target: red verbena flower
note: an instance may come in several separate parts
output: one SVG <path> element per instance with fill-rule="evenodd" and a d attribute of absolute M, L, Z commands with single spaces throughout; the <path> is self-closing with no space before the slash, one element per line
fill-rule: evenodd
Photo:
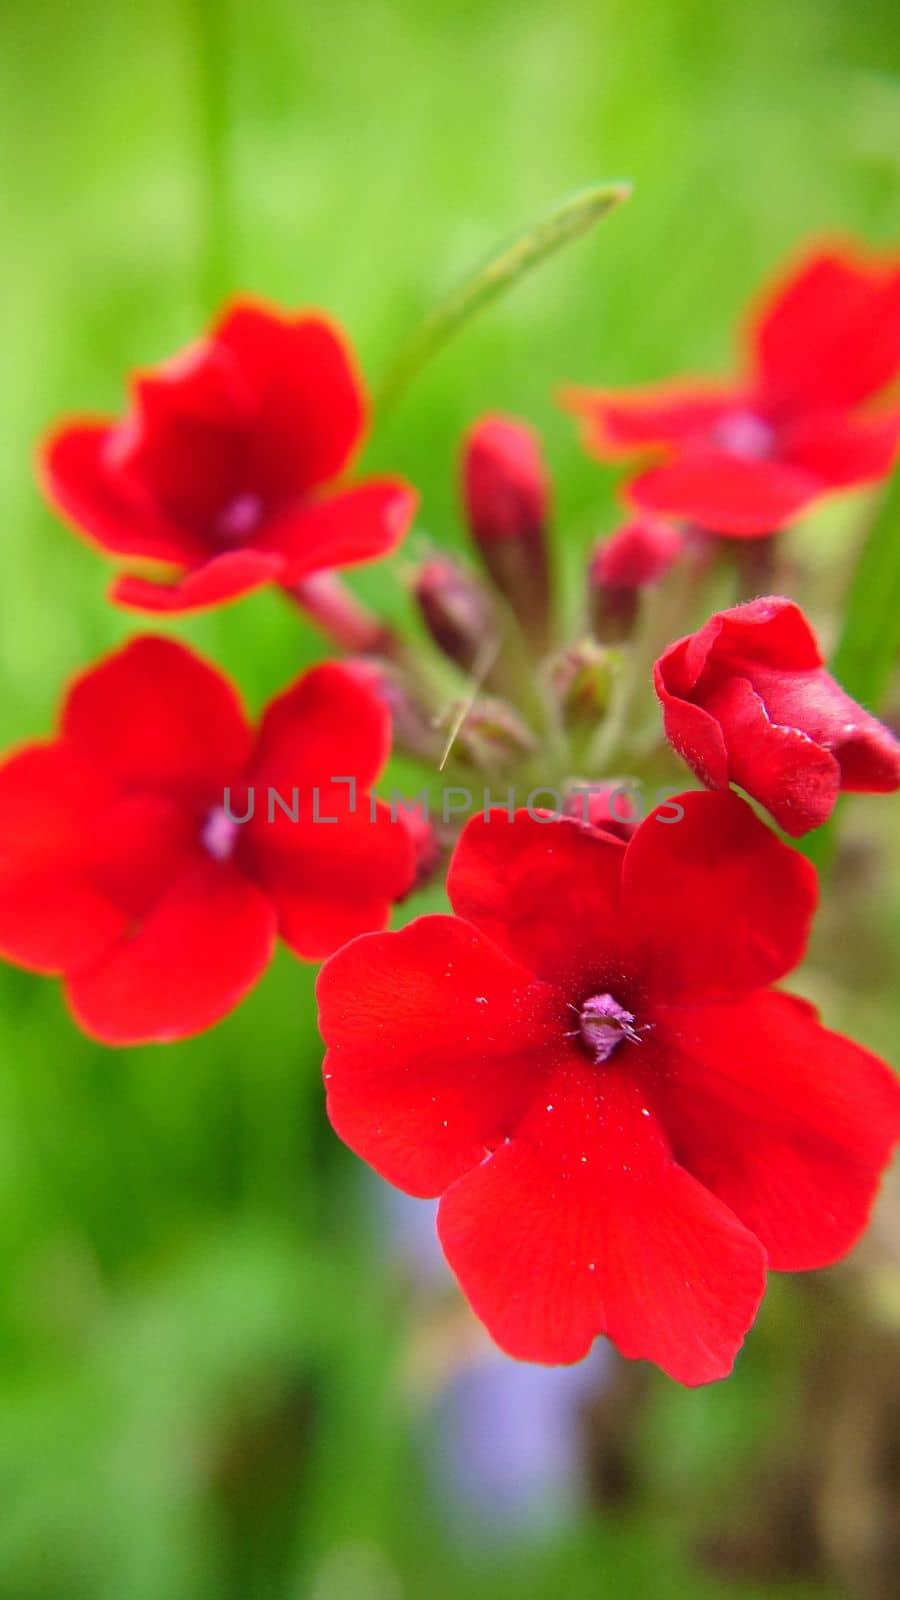
<path fill-rule="evenodd" d="M 867 257 L 848 247 L 811 254 L 778 283 L 748 327 L 745 371 L 730 383 L 712 384 L 691 380 L 624 392 L 584 389 L 568 391 L 566 404 L 583 419 L 586 445 L 602 458 L 648 450 L 662 459 L 630 483 L 629 496 L 636 506 L 686 518 L 707 529 L 735 537 L 754 537 L 773 532 L 826 492 L 874 481 L 889 471 L 900 437 L 900 412 L 864 408 L 900 374 L 900 259 Z"/>
<path fill-rule="evenodd" d="M 787 833 L 797 837 L 827 821 L 840 791 L 889 792 L 900 788 L 900 746 L 887 727 L 856 703 L 825 669 L 813 630 L 797 605 L 782 596 L 758 599 L 714 615 L 699 631 L 671 645 L 655 665 L 654 678 L 669 741 L 707 787 L 721 789 L 735 782 L 761 803 Z"/>
<path fill-rule="evenodd" d="M 174 641 L 145 636 L 79 677 L 65 698 L 57 737 L 22 748 L 0 764 L 0 954 L 29 970 L 63 976 L 68 1004 L 85 1032 L 117 1045 L 178 1039 L 210 1027 L 238 1004 L 269 964 L 277 933 L 303 959 L 318 960 L 361 931 L 385 926 L 390 906 L 412 883 L 414 864 L 411 834 L 366 793 L 388 757 L 389 713 L 374 694 L 336 663 L 315 667 L 269 704 L 254 735 L 233 686 L 216 669 Z"/>
<path fill-rule="evenodd" d="M 900 1127 L 900 1091 L 889 1069 L 868 1051 L 820 1026 L 811 1005 L 767 987 L 801 959 L 816 895 L 813 867 L 772 833 L 737 795 L 681 794 L 670 825 L 653 812 L 627 844 L 569 821 L 500 813 L 471 819 L 456 849 L 447 884 L 455 916 L 425 916 L 398 932 L 356 939 L 327 962 L 317 982 L 329 1116 L 339 1136 L 389 1181 L 417 1196 L 441 1196 L 437 1225 L 445 1254 L 473 1308 L 501 1347 L 515 1357 L 547 1363 L 576 1362 L 603 1332 L 628 1356 L 650 1359 L 690 1385 L 726 1375 L 764 1292 L 766 1268 L 792 1270 L 826 1266 L 848 1251 L 865 1225 L 881 1170 Z"/>
<path fill-rule="evenodd" d="M 269 582 L 293 585 L 316 571 L 368 561 L 393 549 L 405 534 L 415 509 L 416 495 L 405 482 L 392 478 L 368 479 L 348 487 L 342 480 L 366 430 L 366 397 L 349 349 L 338 329 L 318 313 L 289 316 L 244 299 L 228 307 L 206 338 L 157 369 L 135 378 L 132 408 L 122 420 L 75 419 L 61 424 L 44 443 L 40 473 L 49 500 L 73 525 L 109 554 L 181 569 L 174 581 L 154 581 L 136 574 L 119 578 L 111 597 L 122 605 L 153 611 L 184 611 L 221 603 Z"/>

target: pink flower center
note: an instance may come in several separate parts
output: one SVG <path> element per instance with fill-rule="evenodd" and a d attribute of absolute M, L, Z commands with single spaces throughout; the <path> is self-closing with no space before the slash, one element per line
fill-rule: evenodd
<path fill-rule="evenodd" d="M 724 451 L 740 459 L 751 461 L 763 459 L 772 453 L 775 442 L 775 432 L 771 425 L 757 414 L 749 410 L 737 410 L 722 418 L 712 429 L 712 441 Z"/>
<path fill-rule="evenodd" d="M 239 823 L 229 816 L 223 807 L 219 806 L 212 809 L 208 815 L 201 831 L 201 841 L 205 849 L 215 860 L 223 862 L 231 859 L 237 840 Z"/>
<path fill-rule="evenodd" d="M 237 495 L 224 506 L 215 519 L 214 534 L 219 541 L 225 544 L 239 544 L 253 533 L 262 519 L 264 508 L 262 498 L 255 492 L 246 492 Z"/>
<path fill-rule="evenodd" d="M 595 1061 L 600 1062 L 606 1061 L 623 1040 L 640 1043 L 639 1031 L 634 1028 L 635 1016 L 618 1003 L 610 993 L 601 993 L 586 1000 L 581 1007 L 579 1014 L 579 1028 L 582 1041 Z"/>

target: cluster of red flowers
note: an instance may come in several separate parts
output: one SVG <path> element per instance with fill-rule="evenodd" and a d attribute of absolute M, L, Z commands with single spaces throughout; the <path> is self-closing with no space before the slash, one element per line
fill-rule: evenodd
<path fill-rule="evenodd" d="M 822 493 L 883 477 L 900 441 L 900 412 L 876 401 L 900 371 L 900 267 L 834 251 L 803 262 L 754 318 L 747 375 L 730 385 L 674 385 L 629 396 L 582 390 L 570 399 L 598 453 L 647 450 L 657 459 L 627 486 L 632 518 L 593 555 L 589 580 L 594 635 L 563 648 L 555 632 L 548 550 L 549 483 L 536 435 L 507 417 L 483 418 L 464 439 L 461 480 L 466 519 L 485 573 L 429 555 L 410 584 L 431 647 L 460 670 L 460 705 L 435 707 L 413 650 L 351 598 L 336 570 L 392 551 L 411 524 L 417 495 L 402 479 L 344 480 L 367 422 L 363 386 L 341 334 L 318 314 L 291 318 L 248 302 L 231 306 L 199 345 L 137 382 L 126 417 L 64 423 L 42 448 L 42 480 L 51 503 L 106 553 L 160 572 L 121 575 L 111 594 L 122 605 L 160 613 L 210 606 L 275 583 L 355 656 L 311 669 L 266 708 L 254 732 L 230 681 L 180 643 L 141 636 L 78 678 L 65 697 L 56 736 L 11 753 L 0 767 L 0 951 L 14 963 L 61 977 L 74 1019 L 97 1040 L 118 1045 L 182 1038 L 213 1025 L 240 1002 L 265 969 L 278 935 L 301 960 L 327 960 L 318 985 L 329 1118 L 341 1138 L 391 1182 L 417 1196 L 440 1196 L 440 1241 L 470 1303 L 504 1350 L 533 1362 L 575 1362 L 601 1333 L 688 1384 L 727 1374 L 764 1291 L 766 1271 L 819 1267 L 840 1258 L 860 1235 L 900 1125 L 900 1092 L 887 1066 L 822 1025 L 808 1004 L 771 987 L 802 959 L 817 892 L 815 871 L 730 787 L 736 784 L 793 837 L 826 822 L 841 791 L 900 788 L 900 745 L 827 672 L 809 621 L 788 597 L 752 597 L 661 649 L 653 675 L 669 743 L 703 784 L 642 821 L 606 815 L 603 784 L 581 815 L 509 807 L 471 817 L 454 846 L 446 883 L 453 915 L 427 915 L 385 934 L 391 908 L 440 868 L 445 844 L 420 808 L 400 810 L 371 795 L 395 739 L 434 770 L 442 749 L 457 769 L 517 783 L 554 759 L 542 781 L 579 778 L 610 706 L 611 638 L 625 664 L 643 589 L 661 583 L 699 536 L 770 537 Z M 532 709 L 550 702 L 551 736 L 544 743 Z"/>

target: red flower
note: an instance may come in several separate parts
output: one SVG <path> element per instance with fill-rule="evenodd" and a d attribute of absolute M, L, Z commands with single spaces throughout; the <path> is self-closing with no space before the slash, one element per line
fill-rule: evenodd
<path fill-rule="evenodd" d="M 224 602 L 270 581 L 293 585 L 316 571 L 371 560 L 394 548 L 408 528 L 417 500 L 409 486 L 397 479 L 369 479 L 348 488 L 340 480 L 360 444 L 367 424 L 364 392 L 350 353 L 338 330 L 319 315 L 288 316 L 243 300 L 227 309 L 207 339 L 135 381 L 133 407 L 123 420 L 74 420 L 56 429 L 43 448 L 41 469 L 45 493 L 74 526 L 109 553 L 182 569 L 175 582 L 160 582 L 134 575 L 118 579 L 111 598 L 124 605 L 155 611 L 185 611 Z"/>
<path fill-rule="evenodd" d="M 58 737 L 13 753 L 0 768 L 0 953 L 34 972 L 62 974 L 70 1008 L 85 1031 L 110 1045 L 170 1040 L 196 1033 L 218 1021 L 240 1002 L 268 965 L 278 933 L 302 959 L 320 959 L 363 930 L 385 925 L 391 901 L 406 891 L 413 877 L 411 835 L 379 804 L 371 821 L 366 788 L 376 780 L 389 752 L 389 715 L 377 698 L 337 664 L 314 667 L 268 706 L 255 737 L 232 685 L 214 668 L 172 640 L 147 637 L 134 641 L 77 680 L 64 701 Z M 359 787 L 354 811 L 349 786 L 331 779 L 354 775 Z M 318 814 L 332 825 L 314 822 L 312 786 L 319 785 Z"/>
<path fill-rule="evenodd" d="M 712 385 L 693 380 L 634 391 L 574 390 L 566 402 L 584 420 L 587 446 L 602 457 L 650 449 L 663 459 L 630 484 L 630 499 L 641 508 L 687 518 L 703 527 L 739 538 L 770 533 L 801 512 L 822 493 L 876 480 L 889 471 L 900 436 L 900 414 L 859 409 L 892 382 L 900 371 L 900 260 L 867 258 L 848 249 L 811 255 L 778 284 L 749 328 L 746 371 L 732 383 Z"/>
<path fill-rule="evenodd" d="M 900 746 L 887 728 L 852 699 L 825 669 L 816 639 L 800 608 L 786 598 L 757 599 L 713 616 L 698 632 L 671 645 L 655 665 L 655 687 L 662 705 L 667 738 L 705 785 L 721 789 L 733 781 L 764 805 L 784 831 L 797 837 L 827 821 L 840 791 L 889 792 L 900 788 Z"/>
<path fill-rule="evenodd" d="M 418 1196 L 442 1195 L 437 1222 L 444 1251 L 469 1300 L 500 1346 L 515 1357 L 549 1363 L 577 1361 L 603 1332 L 628 1356 L 650 1359 L 687 1384 L 726 1375 L 764 1292 L 765 1271 L 820 1267 L 841 1257 L 859 1236 L 900 1121 L 899 1088 L 882 1061 L 820 1026 L 809 1004 L 766 987 L 801 958 L 815 899 L 815 871 L 762 824 L 738 796 L 695 793 L 679 796 L 682 818 L 668 826 L 651 814 L 627 846 L 570 822 L 496 814 L 469 822 L 451 864 L 448 889 L 457 916 L 425 916 L 398 932 L 356 939 L 324 966 L 318 985 L 329 1115 L 339 1136 L 392 1183 Z"/>

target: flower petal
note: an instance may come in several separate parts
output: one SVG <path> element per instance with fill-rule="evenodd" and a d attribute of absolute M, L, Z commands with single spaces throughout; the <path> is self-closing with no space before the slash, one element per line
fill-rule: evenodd
<path fill-rule="evenodd" d="M 814 475 L 791 464 L 773 460 L 749 460 L 711 449 L 687 454 L 643 473 L 629 485 L 628 494 L 634 504 L 646 510 L 686 518 L 704 528 L 726 536 L 751 538 L 771 533 L 799 514 L 822 488 Z"/>
<path fill-rule="evenodd" d="M 605 1331 L 625 1356 L 652 1360 L 683 1384 L 698 1384 L 727 1375 L 765 1289 L 765 1258 L 761 1245 L 715 1197 L 673 1161 L 665 1137 L 629 1075 L 609 1063 L 601 1075 L 580 1064 L 557 1071 L 512 1140 L 455 1183 L 441 1199 L 437 1227 L 446 1256 L 472 1306 L 498 1344 L 515 1358 L 552 1364 L 581 1360 L 597 1335 Z"/>
<path fill-rule="evenodd" d="M 385 1178 L 414 1195 L 433 1196 L 479 1162 L 515 1128 L 559 1054 L 569 1015 L 561 994 L 534 979 L 473 928 L 446 915 L 417 918 L 399 932 L 363 937 L 342 948 L 324 967 L 317 983 L 321 1032 L 328 1048 L 324 1064 L 329 1117 L 338 1135 Z"/>
<path fill-rule="evenodd" d="M 335 477 L 347 467 L 360 442 L 366 422 L 366 402 L 363 386 L 349 347 L 337 325 L 318 315 L 285 316 L 259 302 L 235 301 L 216 327 L 213 339 L 233 357 L 255 397 L 258 415 L 251 442 L 252 456 L 250 480 L 264 485 L 270 495 L 285 496 L 300 494 Z"/>
<path fill-rule="evenodd" d="M 114 603 L 129 609 L 158 613 L 177 613 L 191 611 L 226 603 L 268 583 L 281 581 L 285 564 L 279 554 L 245 547 L 215 556 L 190 570 L 177 581 L 164 583 L 129 574 L 123 575 L 111 586 L 110 598 Z"/>
<path fill-rule="evenodd" d="M 391 552 L 407 533 L 418 501 L 414 491 L 400 479 L 373 479 L 318 500 L 301 503 L 269 519 L 253 540 L 252 550 L 277 553 L 284 562 L 284 582 L 294 584 L 315 571 L 370 561 Z"/>
<path fill-rule="evenodd" d="M 750 340 L 760 374 L 771 397 L 787 410 L 849 408 L 882 390 L 900 371 L 900 265 L 895 258 L 881 260 L 844 249 L 821 251 L 793 267 L 781 284 L 777 284 L 750 328 Z"/>
<path fill-rule="evenodd" d="M 706 433 L 725 416 L 746 404 L 745 397 L 732 386 L 710 384 L 698 379 L 651 386 L 640 389 L 611 391 L 572 387 L 565 390 L 562 398 L 563 406 L 582 419 L 585 446 L 602 457 L 632 453 L 637 449 L 683 442 Z"/>
<path fill-rule="evenodd" d="M 349 811 L 347 790 L 331 788 L 322 789 L 317 817 L 294 822 L 283 810 L 276 808 L 272 822 L 258 814 L 246 831 L 252 849 L 253 875 L 268 894 L 278 912 L 280 934 L 296 955 L 305 960 L 321 960 L 358 935 L 386 927 L 392 905 L 410 891 L 415 871 L 414 843 L 399 814 L 392 817 L 388 808 L 377 801 L 371 809 L 368 795 L 361 797 L 355 811 Z"/>
<path fill-rule="evenodd" d="M 295 683 L 269 703 L 261 723 L 252 769 L 257 787 L 268 784 L 280 788 L 286 801 L 293 786 L 333 785 L 335 779 L 353 776 L 360 791 L 366 790 L 377 780 L 389 756 L 391 737 L 390 712 L 380 698 L 351 668 L 329 661 L 307 671 Z"/>
<path fill-rule="evenodd" d="M 215 1024 L 236 1007 L 254 985 L 270 961 L 276 937 L 275 909 L 261 891 L 228 864 L 201 861 L 165 892 L 142 926 L 94 964 L 83 968 L 66 980 L 66 995 L 77 1022 L 93 1037 L 111 1046 L 170 1041 L 194 1035 Z"/>
<path fill-rule="evenodd" d="M 253 421 L 252 394 L 230 354 L 208 338 L 187 348 L 154 369 L 139 374 L 135 380 L 133 409 L 115 430 L 110 442 L 110 455 L 125 481 L 138 487 L 178 525 L 194 531 L 199 553 L 209 549 L 209 534 L 222 510 L 248 485 L 247 441 Z"/>
<path fill-rule="evenodd" d="M 448 871 L 447 890 L 453 909 L 542 979 L 576 989 L 591 979 L 598 981 L 621 971 L 626 943 L 620 888 L 624 848 L 620 839 L 586 829 L 573 819 L 535 818 L 523 809 L 513 814 L 498 810 L 472 816 L 459 839 Z"/>
<path fill-rule="evenodd" d="M 900 440 L 900 415 L 896 414 L 853 417 L 843 415 L 806 417 L 784 430 L 782 450 L 784 460 L 816 477 L 827 489 L 836 489 L 874 481 L 888 474 L 895 458 Z"/>
<path fill-rule="evenodd" d="M 729 777 L 768 810 L 778 825 L 793 837 L 799 837 L 828 821 L 842 786 L 839 760 L 804 730 L 774 720 L 761 697 L 747 678 L 729 677 L 706 696 L 706 709 L 723 731 L 728 750 Z"/>
<path fill-rule="evenodd" d="M 626 848 L 621 885 L 634 940 L 640 950 L 643 976 L 655 995 L 691 1000 L 737 996 L 781 977 L 801 960 L 817 898 L 816 872 L 810 862 L 784 844 L 758 819 L 748 804 L 732 793 L 689 792 L 676 797 L 684 815 L 676 821 L 659 820 L 668 807 L 662 806 L 642 823 Z"/>
<path fill-rule="evenodd" d="M 100 547 L 115 555 L 134 556 L 181 566 L 198 558 L 203 549 L 188 531 L 167 518 L 147 493 L 118 469 L 111 455 L 111 445 L 116 435 L 115 426 L 106 421 L 83 420 L 66 423 L 50 434 L 39 449 L 39 478 L 46 497 L 80 535 L 86 533 Z"/>
<path fill-rule="evenodd" d="M 243 770 L 251 750 L 252 736 L 237 694 L 227 679 L 188 648 L 169 639 L 147 636 L 134 640 L 80 677 L 68 693 L 63 712 L 62 731 L 67 741 L 86 760 L 119 779 L 157 793 L 170 791 L 188 797 L 214 797 Z"/>
<path fill-rule="evenodd" d="M 820 1026 L 814 1008 L 788 995 L 765 991 L 728 1006 L 679 1007 L 662 1020 L 640 1066 L 679 1161 L 720 1198 L 763 1243 L 773 1269 L 800 1270 L 828 1265 L 847 1253 L 865 1227 L 881 1172 L 900 1133 L 900 1084 L 883 1062 L 851 1041 Z"/>

